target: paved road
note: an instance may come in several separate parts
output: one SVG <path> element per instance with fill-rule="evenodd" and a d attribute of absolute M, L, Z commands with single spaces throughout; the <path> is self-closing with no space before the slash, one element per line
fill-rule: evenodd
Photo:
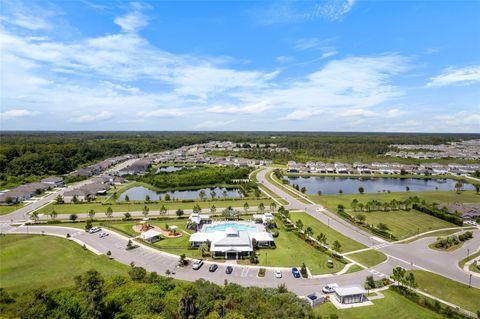
<path fill-rule="evenodd" d="M 114 258 L 120 262 L 129 264 L 133 261 L 136 265 L 144 267 L 149 271 L 155 271 L 160 274 L 164 274 L 167 269 L 175 273 L 173 277 L 190 281 L 203 278 L 222 285 L 225 279 L 246 286 L 275 287 L 284 282 L 290 290 L 302 295 L 321 290 L 321 287 L 328 283 L 335 282 L 341 284 L 362 284 L 367 275 L 374 275 L 377 279 L 390 275 L 393 268 L 397 266 L 401 266 L 407 269 L 426 269 L 461 282 L 468 283 L 469 276 L 455 264 L 466 255 L 466 249 L 470 249 L 471 254 L 480 247 L 480 231 L 476 230 L 473 239 L 465 244 L 461 249 L 453 252 L 437 252 L 429 249 L 427 244 L 433 241 L 434 237 L 425 238 L 408 244 L 400 244 L 386 243 L 360 230 L 340 219 L 330 212 L 324 210 L 320 205 L 306 204 L 302 203 L 285 192 L 277 186 L 268 182 L 265 178 L 266 169 L 256 175 L 260 182 L 289 202 L 288 209 L 301 209 L 320 221 L 347 236 L 368 246 L 386 253 L 389 257 L 387 261 L 372 268 L 349 274 L 320 276 L 319 278 L 295 279 L 287 268 L 283 270 L 283 278 L 279 279 L 274 277 L 274 269 L 268 269 L 265 278 L 257 277 L 258 268 L 250 266 L 234 266 L 234 272 L 230 275 L 225 274 L 225 265 L 221 263 L 218 270 L 214 273 L 208 272 L 208 263 L 198 271 L 193 271 L 191 267 L 177 268 L 178 256 L 168 254 L 143 245 L 136 249 L 129 251 L 125 250 L 128 238 L 110 231 L 110 236 L 103 238 L 99 238 L 98 234 L 89 234 L 79 229 L 55 226 L 29 226 L 11 227 L 7 221 L 17 217 L 25 218 L 17 212 L 5 216 L 5 221 L 0 223 L 0 232 L 5 233 L 44 233 L 64 237 L 69 233 L 72 237 L 86 244 L 91 250 L 105 253 L 110 249 Z M 480 278 L 472 278 L 472 285 L 480 288 Z"/>

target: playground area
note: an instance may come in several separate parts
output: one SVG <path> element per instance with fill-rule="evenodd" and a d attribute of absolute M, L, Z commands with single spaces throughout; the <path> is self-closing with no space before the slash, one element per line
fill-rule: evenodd
<path fill-rule="evenodd" d="M 158 226 L 154 225 L 152 225 L 146 221 L 141 221 L 141 222 L 131 227 L 137 233 L 143 233 L 152 230 L 159 232 L 164 238 L 178 238 L 183 236 L 183 233 L 179 230 L 178 226 L 174 225 L 168 226 L 168 229 L 163 229 Z"/>

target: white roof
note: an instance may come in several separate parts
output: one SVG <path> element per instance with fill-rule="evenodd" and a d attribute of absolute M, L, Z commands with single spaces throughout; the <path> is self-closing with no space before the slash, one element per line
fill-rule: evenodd
<path fill-rule="evenodd" d="M 348 286 L 336 287 L 334 289 L 335 293 L 339 295 L 340 296 L 348 296 L 352 295 L 365 294 L 366 292 L 366 290 L 359 285 L 350 285 L 352 286 Z"/>
<path fill-rule="evenodd" d="M 225 229 L 225 234 L 228 235 L 237 235 L 240 233 L 237 230 L 231 227 L 229 227 Z"/>
<path fill-rule="evenodd" d="M 274 241 L 273 236 L 272 237 L 271 233 L 265 232 L 256 232 L 254 233 L 250 233 L 250 236 L 256 240 L 257 241 L 262 241 L 260 242 L 267 241 Z"/>
<path fill-rule="evenodd" d="M 141 238 L 145 239 L 149 239 L 154 237 L 162 235 L 161 234 L 161 233 L 152 229 L 147 231 L 141 234 Z"/>
<path fill-rule="evenodd" d="M 171 225 L 167 227 L 170 229 L 178 229 L 178 226 L 174 225 Z"/>

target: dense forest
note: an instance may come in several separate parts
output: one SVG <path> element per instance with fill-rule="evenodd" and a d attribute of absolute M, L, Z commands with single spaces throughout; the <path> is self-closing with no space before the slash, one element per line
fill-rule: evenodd
<path fill-rule="evenodd" d="M 146 175 L 135 177 L 135 179 L 155 186 L 160 189 L 178 189 L 184 187 L 191 187 L 210 186 L 224 184 L 231 184 L 233 180 L 248 178 L 248 174 L 253 170 L 249 168 L 215 167 L 201 167 L 194 169 L 178 171 L 174 173 L 151 173 Z"/>
<path fill-rule="evenodd" d="M 155 273 L 147 273 L 143 268 L 132 265 L 129 272 L 130 278 L 119 276 L 106 280 L 95 269 L 76 277 L 74 286 L 52 290 L 38 289 L 19 295 L 0 289 L 0 317 L 7 318 L 38 319 L 36 318 L 87 319 L 107 318 L 124 319 L 133 318 L 210 319 L 223 318 L 227 319 L 298 318 L 314 318 L 312 310 L 306 301 L 302 300 L 282 286 L 276 289 L 246 288 L 230 283 L 221 286 L 202 280 L 191 283 L 183 282 L 160 276 Z"/>
<path fill-rule="evenodd" d="M 0 132 L 0 187 L 5 188 L 29 181 L 37 180 L 41 177 L 54 174 L 65 174 L 77 168 L 108 157 L 131 153 L 131 154 L 172 149 L 191 144 L 207 142 L 213 140 L 254 143 L 274 143 L 281 147 L 288 147 L 292 153 L 278 153 L 267 151 L 248 151 L 234 154 L 254 158 L 269 158 L 282 163 L 292 159 L 297 161 L 316 160 L 341 160 L 348 161 L 373 159 L 378 155 L 387 151 L 390 144 L 438 144 L 461 139 L 480 138 L 479 134 L 411 134 L 389 133 L 332 133 L 266 132 L 126 132 Z"/>

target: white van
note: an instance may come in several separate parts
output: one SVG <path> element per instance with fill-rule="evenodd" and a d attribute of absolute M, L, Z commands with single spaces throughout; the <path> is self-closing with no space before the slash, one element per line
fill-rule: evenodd
<path fill-rule="evenodd" d="M 329 284 L 322 288 L 322 292 L 325 293 L 332 293 L 334 292 L 334 288 L 340 287 L 339 286 L 339 285 L 335 283 L 330 283 L 332 284 Z"/>

